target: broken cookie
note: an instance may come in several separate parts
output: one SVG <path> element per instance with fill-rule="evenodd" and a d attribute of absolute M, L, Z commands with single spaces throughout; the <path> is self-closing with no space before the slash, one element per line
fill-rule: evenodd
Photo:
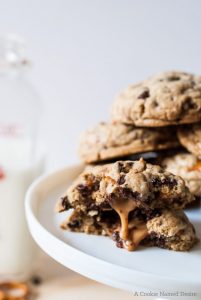
<path fill-rule="evenodd" d="M 166 171 L 159 166 L 148 164 L 142 158 L 138 161 L 119 161 L 115 163 L 99 166 L 89 166 L 84 171 L 75 181 L 57 203 L 56 210 L 60 212 L 73 208 L 76 214 L 72 216 L 75 225 L 74 230 L 82 223 L 80 217 L 76 218 L 75 216 L 82 216 L 85 228 L 84 231 L 90 233 L 91 230 L 101 235 L 104 228 L 106 235 L 114 235 L 107 232 L 118 223 L 119 225 L 118 233 L 119 235 L 118 240 L 122 242 L 125 249 L 134 250 L 141 241 L 147 237 L 147 228 L 145 221 L 150 220 L 154 217 L 159 216 L 162 209 L 181 209 L 194 200 L 194 197 L 186 186 L 183 179 Z M 87 228 L 91 221 L 93 224 L 94 228 L 90 227 Z M 101 223 L 108 224 L 109 221 L 110 225 L 102 227 Z M 93 222 L 95 216 L 101 219 L 96 219 L 96 223 Z M 74 229 L 71 223 L 71 228 Z"/>

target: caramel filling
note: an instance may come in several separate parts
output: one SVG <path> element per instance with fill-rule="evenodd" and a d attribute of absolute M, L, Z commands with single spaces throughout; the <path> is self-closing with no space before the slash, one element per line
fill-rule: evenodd
<path fill-rule="evenodd" d="M 118 214 L 120 218 L 121 223 L 120 236 L 121 239 L 125 240 L 128 238 L 129 232 L 128 223 L 128 219 L 129 213 L 135 209 L 136 207 L 136 205 L 134 201 L 130 199 L 129 199 L 125 201 L 120 199 L 116 199 L 116 201 L 114 201 L 111 203 L 110 203 L 112 207 Z"/>
<path fill-rule="evenodd" d="M 188 171 L 200 171 L 201 169 L 201 160 L 198 160 L 196 164 L 193 166 L 188 168 Z"/>
<path fill-rule="evenodd" d="M 147 228 L 146 223 L 142 222 L 132 228 L 129 233 L 129 239 L 123 242 L 125 248 L 129 251 L 131 251 L 135 250 L 142 240 L 148 235 L 148 231 Z"/>
<path fill-rule="evenodd" d="M 146 223 L 137 219 L 132 221 L 133 222 L 129 224 L 129 219 L 128 221 L 129 213 L 132 211 L 136 208 L 136 206 L 135 202 L 131 199 L 123 200 L 119 199 L 115 201 L 112 201 L 111 205 L 113 209 L 117 212 L 120 218 L 121 224 L 120 233 L 120 237 L 123 241 L 124 248 L 125 248 L 130 251 L 135 250 L 139 244 L 148 234 Z"/>

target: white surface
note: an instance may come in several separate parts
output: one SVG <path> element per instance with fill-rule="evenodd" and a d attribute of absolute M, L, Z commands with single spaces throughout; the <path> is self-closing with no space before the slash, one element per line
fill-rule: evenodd
<path fill-rule="evenodd" d="M 44 116 L 41 136 L 47 143 L 49 159 L 49 168 L 61 167 L 76 161 L 77 138 L 81 131 L 101 120 L 107 119 L 109 115 L 109 109 L 114 96 L 117 93 L 129 83 L 140 80 L 156 72 L 172 69 L 178 69 L 200 73 L 201 31 L 200 13 L 201 9 L 201 0 L 171 0 L 167 1 L 155 0 L 126 0 L 122 1 L 110 0 L 42 0 L 7 0 L 0 2 L 0 16 L 1 32 L 15 32 L 23 36 L 27 42 L 28 53 L 34 64 L 31 80 L 39 90 L 44 101 Z M 15 110 L 15 102 L 11 108 Z"/>
<path fill-rule="evenodd" d="M 99 283 L 84 277 L 63 267 L 55 262 L 50 258 L 46 256 L 43 256 L 40 264 L 40 268 L 37 274 L 39 274 L 42 279 L 42 283 L 37 290 L 37 300 L 64 300 L 68 299 L 75 300 L 100 300 L 106 299 L 115 300 L 136 300 L 134 299 L 143 300 L 153 299 L 142 297 L 135 297 L 132 293 L 119 290 Z"/>
<path fill-rule="evenodd" d="M 106 237 L 90 236 L 84 234 L 72 233 L 63 231 L 59 228 L 59 224 L 65 219 L 65 214 L 56 215 L 54 211 L 55 202 L 57 198 L 77 175 L 80 171 L 81 167 L 74 167 L 57 172 L 38 180 L 29 190 L 26 199 L 26 212 L 29 225 L 32 235 L 41 248 L 49 255 L 62 264 L 81 274 L 98 281 L 116 287 L 131 291 L 138 290 L 151 290 L 155 291 L 160 290 L 175 291 L 201 292 L 201 278 L 200 274 L 201 264 L 201 244 L 198 245 L 188 253 L 182 253 L 154 248 L 146 248 L 133 252 L 129 252 L 116 248 L 112 240 Z M 200 208 L 188 213 L 197 230 L 198 236 L 201 236 L 201 227 Z"/>
<path fill-rule="evenodd" d="M 94 282 L 83 277 L 79 276 L 72 272 L 70 278 L 59 278 L 49 281 L 42 286 L 40 292 L 39 290 L 39 295 L 38 300 L 64 300 L 68 299 L 75 300 L 95 300 L 93 299 L 100 300 L 106 299 L 115 300 L 134 300 L 136 299 L 143 300 L 146 298 L 138 297 L 134 297 L 132 293 L 128 293 Z"/>

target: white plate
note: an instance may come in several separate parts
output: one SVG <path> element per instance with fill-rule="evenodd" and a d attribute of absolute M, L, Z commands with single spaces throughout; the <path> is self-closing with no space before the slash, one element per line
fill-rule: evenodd
<path fill-rule="evenodd" d="M 178 292 L 201 293 L 201 245 L 199 244 L 189 252 L 185 253 L 170 251 L 157 248 L 141 248 L 134 252 L 129 252 L 115 247 L 114 243 L 110 238 L 62 231 L 59 226 L 61 222 L 65 219 L 67 213 L 59 214 L 54 213 L 54 207 L 57 199 L 71 182 L 82 171 L 82 166 L 77 166 L 58 171 L 54 173 L 40 178 L 30 187 L 26 197 L 26 213 L 29 226 L 32 235 L 40 247 L 48 254 L 63 265 L 83 275 L 100 282 L 116 287 L 130 291 L 145 291 L 158 292 L 159 290 L 167 292 Z M 188 210 L 188 215 L 196 228 L 198 236 L 201 236 L 201 208 Z"/>

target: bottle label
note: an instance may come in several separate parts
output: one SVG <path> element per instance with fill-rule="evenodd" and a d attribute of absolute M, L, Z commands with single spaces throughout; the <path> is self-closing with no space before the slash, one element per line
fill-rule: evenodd
<path fill-rule="evenodd" d="M 15 124 L 3 125 L 5 124 L 0 124 L 0 137 L 7 137 L 11 138 L 22 137 L 24 132 L 23 127 L 19 125 Z"/>
<path fill-rule="evenodd" d="M 5 171 L 4 173 L 3 167 L 0 166 L 0 181 L 4 179 L 5 177 Z"/>

